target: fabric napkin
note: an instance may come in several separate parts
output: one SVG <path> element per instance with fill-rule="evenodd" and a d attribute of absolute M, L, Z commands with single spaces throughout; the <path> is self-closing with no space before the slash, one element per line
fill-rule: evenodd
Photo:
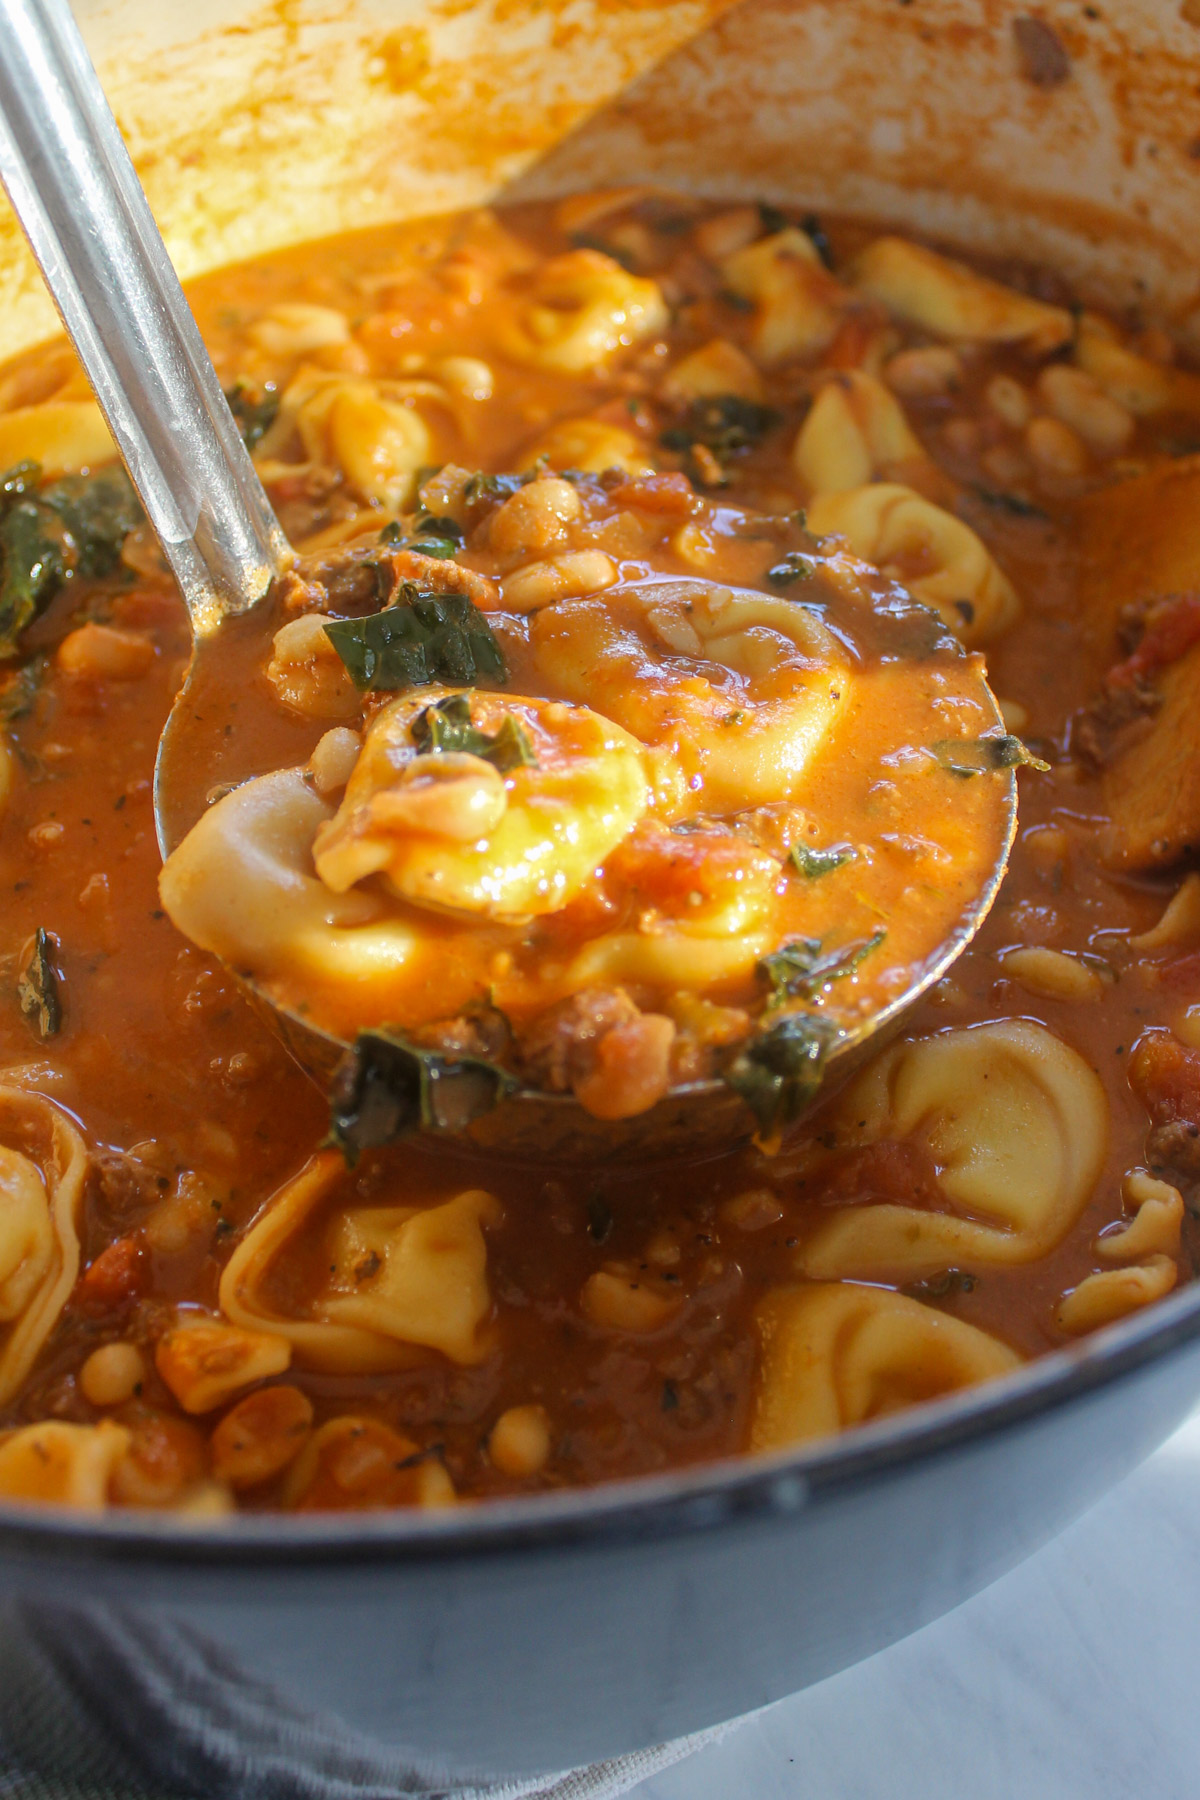
<path fill-rule="evenodd" d="M 25 1601 L 0 1608 L 0 1795 L 5 1800 L 410 1800 L 610 1800 L 732 1730 L 725 1726 L 572 1771 L 517 1780 L 451 1774 L 424 1755 L 357 1735 L 338 1720 L 301 1709 L 232 1663 L 224 1651 L 188 1628 L 157 1617 L 108 1607 L 50 1605 Z"/>

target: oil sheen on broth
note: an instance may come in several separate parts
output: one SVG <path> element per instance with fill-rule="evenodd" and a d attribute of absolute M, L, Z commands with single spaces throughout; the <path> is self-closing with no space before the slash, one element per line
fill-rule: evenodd
<path fill-rule="evenodd" d="M 205 695 L 220 728 L 182 773 L 180 847 L 160 884 L 149 788 L 156 742 L 189 654 L 183 612 L 68 350 L 47 344 L 0 373 L 0 790 L 6 988 L 0 1026 L 0 1497 L 188 1511 L 432 1506 L 611 1479 L 810 1439 L 994 1376 L 1153 1301 L 1193 1273 L 1190 1198 L 1200 1167 L 1200 765 L 1195 749 L 1200 563 L 1187 529 L 1200 494 L 1200 382 L 1161 322 L 1087 312 L 1045 271 L 968 268 L 934 249 L 860 226 L 630 190 L 383 229 L 265 259 L 194 284 L 191 301 L 299 564 L 259 619 L 232 634 L 226 676 Z M 696 1165 L 538 1169 L 462 1159 L 445 1147 L 327 1148 L 328 1104 L 259 1018 L 218 955 L 336 1032 L 401 1025 L 409 1053 L 503 1069 L 613 1120 L 637 1115 L 675 1082 L 739 1071 L 780 1016 L 851 1023 L 921 967 L 1003 829 L 1003 786 L 1024 742 L 1019 835 L 1003 890 L 980 936 L 890 1044 L 779 1144 L 759 1063 L 760 1144 Z M 1005 719 L 987 715 L 981 656 Z"/>

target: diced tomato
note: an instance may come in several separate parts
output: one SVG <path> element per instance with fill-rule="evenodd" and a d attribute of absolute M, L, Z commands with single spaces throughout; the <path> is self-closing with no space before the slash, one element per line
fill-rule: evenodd
<path fill-rule="evenodd" d="M 1146 1105 L 1155 1125 L 1179 1121 L 1200 1124 L 1200 1052 L 1186 1047 L 1166 1030 L 1151 1030 L 1140 1039 L 1131 1056 L 1129 1070 L 1130 1084 Z"/>
<path fill-rule="evenodd" d="M 1147 615 L 1145 632 L 1135 651 L 1111 670 L 1107 678 L 1108 686 L 1117 688 L 1130 686 L 1178 660 L 1200 640 L 1200 595 L 1188 593 L 1171 597 L 1155 605 Z"/>
<path fill-rule="evenodd" d="M 137 1297 L 141 1287 L 145 1264 L 145 1249 L 139 1237 L 132 1235 L 119 1238 L 98 1255 L 77 1283 L 73 1297 L 74 1303 L 79 1306 L 105 1312 L 119 1310 Z"/>
<path fill-rule="evenodd" d="M 679 471 L 647 475 L 633 479 L 612 490 L 610 498 L 619 506 L 636 508 L 649 513 L 686 517 L 693 515 L 702 508 L 703 502 L 695 492 L 687 476 Z"/>

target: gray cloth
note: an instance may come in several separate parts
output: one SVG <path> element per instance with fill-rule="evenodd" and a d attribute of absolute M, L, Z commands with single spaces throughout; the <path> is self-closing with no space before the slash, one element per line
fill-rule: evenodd
<path fill-rule="evenodd" d="M 232 1662 L 224 1651 L 188 1628 L 154 1616 L 111 1608 L 15 1603 L 0 1613 L 0 1800 L 410 1800 L 611 1800 L 723 1734 L 724 1727 L 577 1770 L 533 1779 L 489 1779 L 484 1773 L 452 1776 L 426 1756 L 354 1734 L 339 1720 L 300 1709 Z"/>

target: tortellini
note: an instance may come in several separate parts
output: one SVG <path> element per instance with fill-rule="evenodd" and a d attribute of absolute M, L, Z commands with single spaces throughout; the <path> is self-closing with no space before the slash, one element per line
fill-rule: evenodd
<path fill-rule="evenodd" d="M 790 227 L 726 256 L 721 265 L 722 279 L 729 290 L 756 306 L 750 337 L 752 350 L 769 365 L 790 358 L 816 355 L 830 343 L 839 328 L 846 300 L 845 292 L 825 268 L 810 236 L 799 228 Z"/>
<path fill-rule="evenodd" d="M 407 504 L 415 493 L 418 472 L 436 461 L 434 433 L 414 402 L 420 397 L 446 407 L 450 398 L 441 386 L 425 381 L 388 381 L 302 367 L 283 394 L 278 417 L 259 447 L 260 456 L 269 457 L 297 431 L 308 461 L 340 468 L 367 499 L 392 510 Z"/>
<path fill-rule="evenodd" d="M 664 330 L 668 322 L 668 309 L 655 282 L 632 275 L 613 259 L 591 248 L 570 251 L 541 265 L 532 284 L 512 313 L 502 317 L 496 331 L 500 347 L 513 360 L 551 371 L 576 375 L 604 365 L 616 352 Z"/>
<path fill-rule="evenodd" d="M 846 703 L 850 677 L 843 652 L 815 612 L 792 601 L 688 578 L 608 591 L 603 601 L 583 599 L 550 606 L 535 615 L 530 638 L 543 676 L 575 699 L 595 702 L 643 743 L 664 749 L 685 772 L 698 805 L 739 809 L 792 798 Z"/>
<path fill-rule="evenodd" d="M 1104 1233 L 1092 1245 L 1098 1261 L 1131 1265 L 1094 1272 L 1062 1295 L 1054 1312 L 1057 1327 L 1071 1335 L 1081 1335 L 1116 1320 L 1166 1295 L 1178 1280 L 1177 1262 L 1184 1211 L 1183 1199 L 1178 1189 L 1136 1168 L 1125 1175 L 1121 1195 L 1134 1216 L 1118 1230 Z"/>
<path fill-rule="evenodd" d="M 830 1129 L 839 1149 L 908 1138 L 926 1146 L 937 1169 L 938 1188 L 954 1211 L 933 1211 L 888 1202 L 843 1208 L 813 1232 L 797 1254 L 800 1270 L 816 1280 L 911 1280 L 951 1267 L 1009 1266 L 1034 1261 L 1061 1242 L 1089 1200 L 1104 1164 L 1109 1120 L 1103 1085 L 1086 1060 L 1044 1027 L 1025 1020 L 1008 1020 L 896 1044 L 873 1061 L 838 1104 Z"/>
<path fill-rule="evenodd" d="M 882 382 L 860 371 L 843 371 L 822 386 L 795 442 L 792 453 L 792 469 L 813 495 L 842 492 L 861 487 L 878 478 L 909 472 L 929 461 L 921 444 L 909 426 L 901 405 Z"/>
<path fill-rule="evenodd" d="M 287 622 L 274 635 L 272 656 L 264 671 L 279 700 L 289 708 L 308 717 L 336 720 L 355 719 L 361 710 L 361 697 L 326 631 L 327 618 L 321 613 L 308 613 Z"/>
<path fill-rule="evenodd" d="M 277 1298 L 280 1269 L 316 1211 L 327 1203 L 344 1174 L 340 1156 L 324 1151 L 274 1197 L 235 1250 L 221 1278 L 219 1298 L 223 1314 L 237 1326 L 286 1338 L 301 1366 L 340 1374 L 381 1372 L 411 1366 L 432 1350 L 465 1367 L 482 1362 L 491 1347 L 487 1324 L 491 1309 L 484 1231 L 500 1225 L 503 1215 L 497 1199 L 481 1189 L 468 1190 L 430 1208 L 355 1204 L 332 1208 L 321 1238 L 320 1286 L 301 1312 Z"/>
<path fill-rule="evenodd" d="M 57 477 L 114 461 L 118 454 L 98 405 L 92 400 L 55 399 L 0 414 L 0 468 L 7 469 L 25 460 L 37 461 L 45 477 Z"/>
<path fill-rule="evenodd" d="M 91 1511 L 101 1510 L 108 1504 L 110 1483 L 117 1467 L 132 1443 L 132 1433 L 112 1420 L 105 1419 L 91 1426 L 48 1420 L 0 1435 L 0 1496 L 2 1500 L 66 1505 Z"/>
<path fill-rule="evenodd" d="M 60 1109 L 40 1096 L 11 1087 L 0 1087 L 0 1407 L 17 1393 L 56 1322 L 78 1275 L 80 1259 L 80 1218 L 88 1156 L 82 1137 Z"/>
<path fill-rule="evenodd" d="M 595 418 L 583 417 L 560 421 L 539 437 L 533 446 L 519 460 L 525 470 L 543 462 L 553 469 L 576 469 L 584 472 L 601 473 L 616 467 L 633 476 L 651 473 L 655 467 L 643 441 L 625 428 Z"/>
<path fill-rule="evenodd" d="M 903 238 L 888 236 L 875 240 L 857 258 L 851 275 L 855 288 L 907 322 L 948 340 L 1022 345 L 1035 353 L 1047 353 L 1070 341 L 1074 325 L 1070 311 L 1030 297 L 979 274 L 960 263 Z"/>
<path fill-rule="evenodd" d="M 761 1346 L 761 1360 L 749 1445 L 755 1452 L 785 1448 L 1008 1373 L 1020 1366 L 1021 1357 L 999 1339 L 954 1317 L 905 1296 L 883 1289 L 838 1283 L 812 1283 L 774 1289 L 760 1304 L 755 1315 Z"/>
<path fill-rule="evenodd" d="M 356 890 L 337 895 L 312 872 L 312 844 L 318 828 L 332 819 L 334 808 L 309 787 L 302 769 L 288 769 L 250 780 L 209 807 L 165 863 L 158 879 L 163 906 L 175 925 L 197 945 L 241 968 L 252 968 L 264 978 L 291 976 L 348 994 L 371 995 L 381 977 L 402 969 L 418 945 L 412 926 L 389 911 L 381 897 Z"/>
<path fill-rule="evenodd" d="M 1120 1319 L 1162 1298 L 1174 1288 L 1178 1275 L 1176 1263 L 1170 1256 L 1153 1255 L 1144 1263 L 1125 1268 L 1107 1270 L 1089 1275 L 1061 1297 L 1055 1310 L 1055 1322 L 1060 1330 L 1074 1336 L 1083 1335 Z"/>
<path fill-rule="evenodd" d="M 1200 413 L 1200 377 L 1167 364 L 1158 363 L 1124 347 L 1108 325 L 1087 314 L 1081 321 L 1075 338 L 1074 357 L 1080 368 L 1095 381 L 1105 394 L 1135 416 L 1145 417 L 1171 411 Z"/>
<path fill-rule="evenodd" d="M 507 728 L 523 735 L 528 757 L 501 773 L 490 760 L 465 752 L 418 754 L 412 728 L 447 691 L 424 689 L 418 696 L 396 699 L 374 717 L 336 817 L 317 828 L 313 859 L 322 882 L 341 895 L 368 876 L 381 875 L 387 888 L 404 901 L 452 913 L 510 920 L 558 911 L 579 892 L 605 857 L 628 833 L 647 807 L 648 787 L 640 746 L 626 731 L 583 706 L 475 692 L 469 696 L 473 729 L 494 737 Z"/>
<path fill-rule="evenodd" d="M 434 1455 L 422 1454 L 417 1445 L 375 1417 L 344 1415 L 328 1421 L 310 1436 L 288 1473 L 281 1497 L 285 1510 L 363 1509 L 403 1506 L 438 1508 L 456 1504 L 454 1485 L 443 1463 Z"/>
<path fill-rule="evenodd" d="M 686 403 L 700 399 L 734 395 L 760 404 L 766 397 L 765 382 L 755 364 L 733 343 L 724 339 L 715 339 L 683 358 L 673 366 L 663 384 L 663 394 L 672 401 Z"/>
<path fill-rule="evenodd" d="M 854 552 L 906 586 L 913 595 L 938 611 L 943 619 L 970 647 L 991 640 L 1013 624 L 1020 610 L 1017 594 L 976 534 L 966 524 L 904 484 L 878 483 L 839 492 L 819 493 L 807 510 L 809 528 L 819 535 L 836 534 L 845 538 Z"/>

